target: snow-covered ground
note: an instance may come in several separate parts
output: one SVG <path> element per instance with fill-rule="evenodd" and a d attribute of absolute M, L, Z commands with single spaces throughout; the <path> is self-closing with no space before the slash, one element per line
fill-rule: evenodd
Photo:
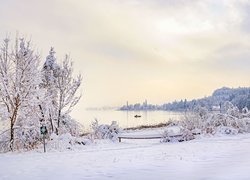
<path fill-rule="evenodd" d="M 44 153 L 40 150 L 35 152 L 19 153 L 14 153 L 0 154 L 0 180 L 19 179 L 31 180 L 44 179 L 89 179 L 96 180 L 115 179 L 130 180 L 137 179 L 149 180 L 162 179 L 166 180 L 175 179 L 190 179 L 194 180 L 199 179 L 205 180 L 210 179 L 231 179 L 235 180 L 246 179 L 250 179 L 250 134 L 242 134 L 235 136 L 225 136 L 205 137 L 187 142 L 177 143 L 160 143 L 159 139 L 151 140 L 122 140 L 122 143 L 113 143 L 107 140 L 101 140 L 94 144 L 84 146 L 80 149 L 68 150 L 61 152 L 52 152 Z"/>

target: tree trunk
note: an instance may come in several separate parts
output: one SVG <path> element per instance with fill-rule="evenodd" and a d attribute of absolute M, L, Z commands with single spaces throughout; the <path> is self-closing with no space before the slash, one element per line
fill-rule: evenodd
<path fill-rule="evenodd" d="M 59 135 L 60 119 L 61 119 L 61 109 L 59 109 L 58 114 L 58 118 L 57 125 L 56 134 Z"/>
<path fill-rule="evenodd" d="M 10 120 L 10 148 L 12 152 L 14 149 L 14 127 L 16 120 L 17 117 L 18 105 L 14 110 L 13 114 Z"/>
<path fill-rule="evenodd" d="M 15 124 L 11 123 L 10 130 L 10 150 L 13 151 L 14 149 L 14 125 Z"/>
<path fill-rule="evenodd" d="M 51 124 L 51 129 L 53 134 L 54 133 L 54 129 L 53 122 L 50 110 L 49 112 L 49 120 Z"/>

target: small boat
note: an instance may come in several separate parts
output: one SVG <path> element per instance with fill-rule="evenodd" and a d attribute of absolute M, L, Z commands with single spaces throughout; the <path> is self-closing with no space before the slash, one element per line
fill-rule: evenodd
<path fill-rule="evenodd" d="M 142 117 L 140 116 L 142 115 L 136 115 L 133 117 L 138 118 Z"/>

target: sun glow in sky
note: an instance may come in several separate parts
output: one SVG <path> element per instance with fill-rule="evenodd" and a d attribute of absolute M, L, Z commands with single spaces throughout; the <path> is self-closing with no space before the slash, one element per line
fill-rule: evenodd
<path fill-rule="evenodd" d="M 243 0 L 154 0 L 58 0 L 44 0 L 40 1 L 26 0 L 0 0 L 0 36 L 2 40 L 7 34 L 14 38 L 17 30 L 26 38 L 30 38 L 44 60 L 51 46 L 55 47 L 56 54 L 58 61 L 63 57 L 65 53 L 70 53 L 74 63 L 75 71 L 83 73 L 83 97 L 74 114 L 79 114 L 82 108 L 97 106 L 118 106 L 124 104 L 127 100 L 132 103 L 141 102 L 145 99 L 150 103 L 161 103 L 185 98 L 189 99 L 202 97 L 211 94 L 214 89 L 224 86 L 234 87 L 250 85 L 249 71 L 250 63 L 250 2 Z"/>

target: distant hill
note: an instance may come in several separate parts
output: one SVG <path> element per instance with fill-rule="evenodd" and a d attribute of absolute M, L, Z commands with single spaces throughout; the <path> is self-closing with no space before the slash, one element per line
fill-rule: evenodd
<path fill-rule="evenodd" d="M 169 103 L 166 103 L 162 105 L 157 105 L 147 104 L 146 101 L 142 104 L 138 103 L 133 105 L 125 105 L 118 110 L 136 110 L 134 111 L 143 110 L 156 110 L 177 111 L 185 111 L 194 109 L 196 106 L 200 106 L 205 107 L 209 110 L 219 110 L 221 105 L 222 105 L 227 101 L 228 101 L 235 105 L 241 110 L 246 106 L 249 110 L 250 108 L 250 88 L 248 87 L 231 88 L 225 87 L 221 87 L 223 88 L 218 89 L 213 92 L 211 96 L 206 97 L 199 99 L 194 99 L 190 101 L 187 101 L 186 99 Z"/>

